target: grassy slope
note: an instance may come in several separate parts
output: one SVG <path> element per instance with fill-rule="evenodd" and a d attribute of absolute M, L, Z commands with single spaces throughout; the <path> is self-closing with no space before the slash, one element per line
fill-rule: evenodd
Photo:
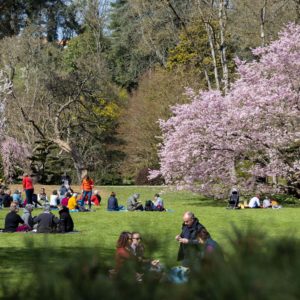
<path fill-rule="evenodd" d="M 226 251 L 230 251 L 228 238 L 233 229 L 232 224 L 241 229 L 246 229 L 254 224 L 265 231 L 271 236 L 294 235 L 300 238 L 300 227 L 299 208 L 290 207 L 278 210 L 269 209 L 265 210 L 225 210 L 226 203 L 217 205 L 212 201 L 202 198 L 198 195 L 186 192 L 172 192 L 166 188 L 156 187 L 113 187 L 117 195 L 120 204 L 126 205 L 126 199 L 134 192 L 140 193 L 142 201 L 153 198 L 154 193 L 163 191 L 162 196 L 165 202 L 166 207 L 175 210 L 169 213 L 145 212 L 109 212 L 105 210 L 107 198 L 112 189 L 111 187 L 99 187 L 103 201 L 101 207 L 94 213 L 72 213 L 75 227 L 81 233 L 65 235 L 40 235 L 27 233 L 5 234 L 0 234 L 2 259 L 2 267 L 4 258 L 17 253 L 17 258 L 21 263 L 26 255 L 26 243 L 33 242 L 37 248 L 52 245 L 58 253 L 65 252 L 80 253 L 82 248 L 95 248 L 94 251 L 101 251 L 110 263 L 112 259 L 116 241 L 120 232 L 124 230 L 139 231 L 144 235 L 150 235 L 156 237 L 161 241 L 154 255 L 163 259 L 168 259 L 175 262 L 178 245 L 174 239 L 175 235 L 180 232 L 183 211 L 192 210 L 199 219 L 208 229 L 213 237 Z M 7 210 L 0 211 L 0 226 L 4 226 L 4 220 Z M 55 187 L 47 186 L 47 195 Z M 39 214 L 41 210 L 34 210 L 33 215 Z M 12 268 L 8 260 L 6 267 Z M 11 189 L 15 190 L 16 186 Z"/>

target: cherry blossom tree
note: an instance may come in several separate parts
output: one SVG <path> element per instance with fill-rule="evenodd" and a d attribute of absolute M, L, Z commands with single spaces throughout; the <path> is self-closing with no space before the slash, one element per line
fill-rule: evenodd
<path fill-rule="evenodd" d="M 300 170 L 300 155 L 299 151 L 300 137 L 300 26 L 295 24 L 288 24 L 279 34 L 279 38 L 268 46 L 254 49 L 253 53 L 258 60 L 248 63 L 237 60 L 237 79 L 227 94 L 223 96 L 217 91 L 201 92 L 197 94 L 190 90 L 186 90 L 192 102 L 184 105 L 179 105 L 172 108 L 173 115 L 168 121 L 161 121 L 163 137 L 160 153 L 161 166 L 160 171 L 168 183 L 202 192 L 217 193 L 230 185 L 237 184 L 246 188 L 255 189 L 253 178 L 261 177 L 276 178 L 280 177 L 285 179 L 285 186 L 296 191 L 300 186 L 299 178 Z M 278 188 L 279 184 L 274 181 L 273 188 Z"/>
<path fill-rule="evenodd" d="M 0 154 L 2 161 L 4 177 L 9 181 L 15 176 L 23 170 L 29 168 L 29 162 L 28 157 L 30 154 L 29 147 L 25 143 L 21 143 L 16 139 L 12 137 L 6 135 L 5 126 L 6 121 L 5 117 L 6 101 L 6 96 L 11 93 L 12 84 L 11 83 L 3 71 L 0 71 Z"/>

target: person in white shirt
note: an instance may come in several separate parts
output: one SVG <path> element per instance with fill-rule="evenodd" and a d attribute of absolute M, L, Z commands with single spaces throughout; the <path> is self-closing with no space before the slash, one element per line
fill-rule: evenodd
<path fill-rule="evenodd" d="M 160 196 L 159 194 L 155 194 L 154 197 L 154 210 L 156 210 L 160 211 L 164 210 L 164 205 L 163 200 Z"/>
<path fill-rule="evenodd" d="M 248 207 L 249 205 L 249 208 L 260 208 L 260 204 L 259 195 L 256 195 L 256 196 L 250 199 L 249 203 Z"/>
<path fill-rule="evenodd" d="M 45 188 L 41 188 L 41 190 L 39 194 L 37 195 L 38 199 L 38 202 L 40 202 L 45 205 L 46 204 L 48 203 L 48 199 L 45 191 Z"/>
<path fill-rule="evenodd" d="M 271 208 L 272 206 L 270 201 L 271 200 L 266 197 L 263 201 L 263 208 Z"/>
<path fill-rule="evenodd" d="M 57 208 L 57 206 L 59 203 L 59 198 L 57 190 L 54 190 L 52 193 L 51 197 L 50 195 L 50 207 L 53 208 Z"/>

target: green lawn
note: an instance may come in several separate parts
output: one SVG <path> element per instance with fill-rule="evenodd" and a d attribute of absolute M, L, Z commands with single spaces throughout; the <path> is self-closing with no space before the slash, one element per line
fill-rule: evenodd
<path fill-rule="evenodd" d="M 299 207 L 286 207 L 277 210 L 267 209 L 253 210 L 249 209 L 241 210 L 225 210 L 226 202 L 217 203 L 211 200 L 202 198 L 198 195 L 188 192 L 175 192 L 163 187 L 99 187 L 99 188 L 103 199 L 101 206 L 92 213 L 72 213 L 76 229 L 81 233 L 62 235 L 47 235 L 26 233 L 4 234 L 0 235 L 1 242 L 0 247 L 2 255 L 1 264 L 7 268 L 11 268 L 10 261 L 16 259 L 22 264 L 27 256 L 28 242 L 38 248 L 52 247 L 54 253 L 79 253 L 86 249 L 92 249 L 92 251 L 100 251 L 110 265 L 112 262 L 116 241 L 120 232 L 124 230 L 141 232 L 143 236 L 149 236 L 157 238 L 158 242 L 154 255 L 162 260 L 168 260 L 175 263 L 178 245 L 174 238 L 176 234 L 180 233 L 183 212 L 188 210 L 193 211 L 201 223 L 205 225 L 213 237 L 222 247 L 225 251 L 230 251 L 230 245 L 227 238 L 232 235 L 233 227 L 243 230 L 253 226 L 260 228 L 271 237 L 279 237 L 285 235 L 300 237 Z M 140 193 L 142 201 L 153 198 L 154 193 L 161 192 L 167 208 L 173 209 L 175 212 L 106 212 L 106 198 L 113 189 L 116 193 L 120 204 L 126 205 L 126 199 L 135 192 Z M 0 226 L 4 227 L 4 219 L 8 210 L 3 208 L 0 212 Z M 37 209 L 33 211 L 33 215 L 39 214 L 41 210 Z M 48 194 L 55 187 L 47 187 Z"/>
<path fill-rule="evenodd" d="M 74 263 L 86 261 L 88 266 L 98 259 L 106 270 L 114 266 L 114 253 L 117 239 L 121 231 L 140 231 L 145 241 L 147 256 L 159 259 L 170 266 L 176 265 L 176 260 L 178 245 L 174 238 L 180 232 L 183 213 L 188 210 L 192 211 L 207 228 L 215 240 L 220 244 L 224 251 L 228 253 L 232 251 L 230 239 L 233 235 L 234 227 L 243 230 L 256 228 L 263 231 L 271 238 L 279 238 L 286 235 L 300 238 L 300 228 L 299 207 L 286 207 L 277 210 L 269 209 L 253 210 L 249 209 L 239 210 L 225 210 L 227 203 L 214 201 L 189 192 L 176 192 L 164 187 L 98 187 L 103 198 L 101 206 L 97 208 L 96 212 L 86 213 L 72 213 L 76 229 L 80 233 L 70 234 L 60 234 L 4 233 L 0 233 L 0 277 L 9 279 L 6 283 L 10 282 L 18 284 L 25 279 L 30 283 L 32 274 L 41 274 L 40 266 L 48 265 L 49 270 L 53 271 L 51 266 L 56 267 L 65 264 L 65 270 L 74 269 Z M 116 193 L 120 204 L 126 205 L 126 199 L 135 192 L 140 193 L 142 202 L 148 199 L 152 199 L 154 194 L 161 191 L 166 207 L 172 209 L 174 212 L 106 212 L 106 201 L 109 194 L 113 189 Z M 4 227 L 4 219 L 9 209 L 1 209 L 0 214 L 0 226 Z M 47 194 L 55 188 L 47 185 Z M 38 209 L 33 211 L 33 215 L 39 214 L 42 210 Z M 44 279 L 48 282 L 50 277 L 56 275 L 50 275 Z M 15 185 L 12 190 L 21 187 Z M 5 292 L 0 288 L 0 295 Z M 79 269 L 75 265 L 75 270 Z"/>

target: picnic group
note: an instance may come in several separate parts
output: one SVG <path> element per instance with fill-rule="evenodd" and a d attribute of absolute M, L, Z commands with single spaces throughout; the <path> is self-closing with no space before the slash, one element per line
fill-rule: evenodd
<path fill-rule="evenodd" d="M 0 208 L 9 208 L 9 212 L 6 216 L 3 232 L 16 232 L 31 231 L 39 233 L 62 233 L 74 231 L 74 223 L 72 218 L 70 212 L 92 212 L 92 206 L 99 206 L 102 199 L 98 190 L 94 190 L 94 182 L 87 174 L 83 179 L 81 185 L 81 194 L 73 191 L 71 187 L 71 178 L 67 175 L 62 176 L 62 183 L 59 189 L 53 191 L 49 198 L 43 187 L 37 195 L 34 191 L 34 187 L 31 176 L 25 173 L 22 180 L 23 189 L 25 193 L 25 199 L 23 199 L 21 191 L 15 190 L 13 195 L 9 189 L 4 190 L 4 185 L 0 186 Z M 119 204 L 115 191 L 111 193 L 107 201 L 107 211 L 165 211 L 164 202 L 159 194 L 155 194 L 153 200 L 147 200 L 144 206 L 139 199 L 141 194 L 135 193 L 127 199 L 127 208 Z M 33 208 L 42 208 L 43 212 L 36 216 L 32 216 Z M 58 210 L 58 218 L 51 211 L 53 210 Z M 21 207 L 23 210 L 23 214 L 21 217 L 18 213 Z"/>
<path fill-rule="evenodd" d="M 278 209 L 282 208 L 281 204 L 280 206 L 277 200 L 269 198 L 266 194 L 265 198 L 261 201 L 261 195 L 258 193 L 248 201 L 250 202 L 244 201 L 242 204 L 240 201 L 240 196 L 239 192 L 237 188 L 233 187 L 231 190 L 229 197 L 228 206 L 227 208 L 232 209 L 244 209 L 249 208 L 253 209 L 264 208 L 269 208 Z"/>

